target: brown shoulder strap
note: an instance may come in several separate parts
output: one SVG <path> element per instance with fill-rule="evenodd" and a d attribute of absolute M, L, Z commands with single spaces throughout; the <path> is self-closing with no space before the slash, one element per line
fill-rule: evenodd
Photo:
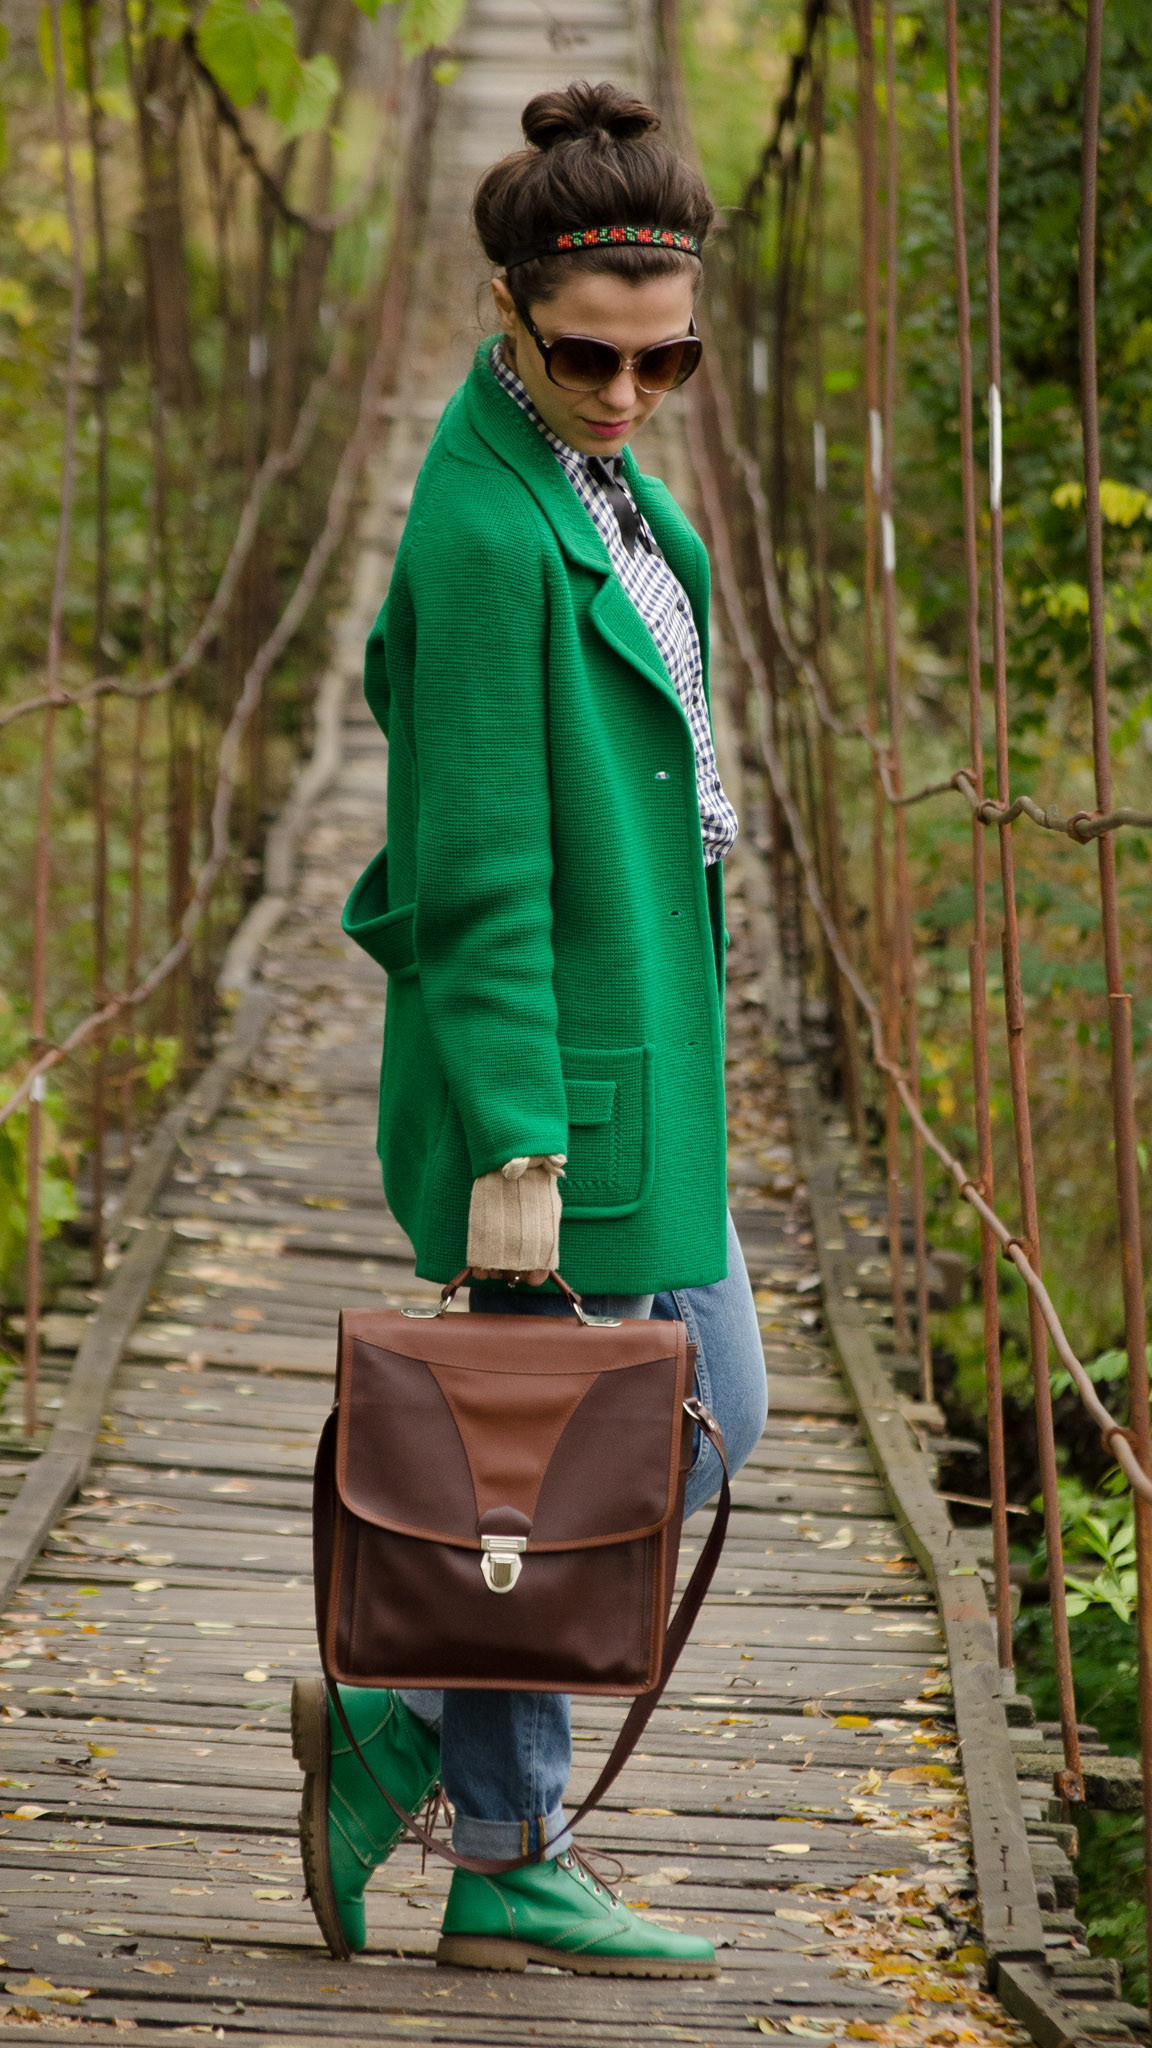
<path fill-rule="evenodd" d="M 654 1687 L 634 1700 L 602 1771 L 569 1824 L 573 1829 L 600 1803 L 633 1752 L 666 1687 L 703 1604 L 716 1569 L 725 1540 L 731 1507 L 730 1485 L 724 1441 L 717 1421 L 694 1395 L 686 1400 L 683 1407 L 715 1449 L 723 1467 L 722 1485 L 711 1529 L 667 1631 L 660 1672 Z M 337 1687 L 325 1665 L 324 1674 L 334 1713 L 346 1738 L 375 1787 L 401 1821 L 407 1833 L 427 1851 L 458 1868 L 485 1875 L 505 1874 L 543 1860 L 543 1851 L 509 1860 L 465 1858 L 437 1839 L 400 1805 L 380 1782 L 364 1756 L 349 1723 Z"/>

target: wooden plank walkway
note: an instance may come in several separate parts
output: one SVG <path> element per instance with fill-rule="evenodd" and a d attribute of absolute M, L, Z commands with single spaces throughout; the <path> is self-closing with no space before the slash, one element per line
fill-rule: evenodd
<path fill-rule="evenodd" d="M 669 1984 L 573 1979 L 545 1970 L 515 1980 L 431 1968 L 446 1877 L 402 1847 L 370 1887 L 370 1952 L 351 1966 L 329 1961 L 303 1898 L 294 1831 L 299 1781 L 286 1738 L 290 1680 L 316 1666 L 310 1590 L 309 1474 L 317 1430 L 328 1404 L 337 1308 L 397 1302 L 430 1291 L 413 1278 L 409 1245 L 384 1205 L 372 1144 L 384 982 L 340 936 L 337 915 L 351 880 L 384 838 L 384 745 L 352 686 L 343 715 L 341 770 L 311 816 L 293 908 L 262 958 L 276 1009 L 255 1058 L 210 1129 L 185 1143 L 156 1207 L 174 1225 L 171 1253 L 118 1376 L 91 1474 L 11 1606 L 0 1647 L 5 1809 L 0 1824 L 0 1910 L 7 2026 L 36 2023 L 36 2039 L 166 2041 L 189 2032 L 254 2043 L 367 2040 L 632 2043 L 644 2037 L 725 2045 L 754 2029 L 814 2041 L 1022 2040 L 982 1986 L 971 1934 L 972 1887 L 940 1629 L 927 1587 L 903 1546 L 823 1334 L 812 1238 L 789 1147 L 784 1089 L 767 1044 L 755 929 L 734 870 L 729 1038 L 733 1198 L 761 1312 L 772 1412 L 765 1440 L 736 1483 L 733 1534 L 704 1616 L 639 1754 L 584 1836 L 624 1864 L 623 1895 L 657 1917 L 705 1931 L 721 1949 L 717 1981 Z M 472 344 L 472 259 L 461 231 L 474 172 L 515 140 L 515 116 L 530 91 L 570 70 L 638 76 L 641 51 L 620 7 L 595 0 L 539 8 L 514 0 L 477 0 L 441 118 L 429 226 L 405 375 L 376 468 L 336 657 L 352 682 L 436 409 L 461 374 Z M 575 1796 L 590 1782 L 620 1716 L 608 1702 L 577 1703 Z M 672 413 L 654 452 L 676 486 L 684 486 L 684 453 Z M 701 1516 L 684 1534 L 685 1570 L 699 1544 Z"/>

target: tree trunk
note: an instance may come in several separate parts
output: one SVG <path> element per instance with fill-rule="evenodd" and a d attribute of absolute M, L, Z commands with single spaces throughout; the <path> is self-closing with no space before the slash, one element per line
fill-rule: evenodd
<path fill-rule="evenodd" d="M 140 157 L 143 238 L 152 347 L 157 379 L 166 403 L 184 410 L 196 401 L 197 382 L 192 351 L 184 241 L 180 163 L 180 133 L 187 89 L 184 54 L 178 42 L 156 37 L 145 44 L 134 82 Z"/>

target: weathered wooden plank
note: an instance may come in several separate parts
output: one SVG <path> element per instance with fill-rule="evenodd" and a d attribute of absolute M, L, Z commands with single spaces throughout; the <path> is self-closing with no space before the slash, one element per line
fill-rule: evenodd
<path fill-rule="evenodd" d="M 143 1229 L 118 1268 L 99 1311 L 85 1331 L 65 1396 L 48 1448 L 26 1475 L 21 1490 L 0 1522 L 0 1608 L 23 1577 L 58 1514 L 74 1492 L 86 1468 L 112 1377 L 162 1262 L 170 1234 L 164 1225 L 153 1222 Z"/>
<path fill-rule="evenodd" d="M 935 1588 L 948 1641 L 971 1824 L 985 1948 L 992 1959 L 1044 1960 L 1043 1932 L 1000 1687 L 991 1626 L 982 1582 L 972 1569 L 970 1555 L 933 1490 L 930 1465 L 901 1416 L 896 1399 L 880 1368 L 860 1305 L 840 1292 L 837 1254 L 823 1251 L 826 1311 L 833 1340 L 908 1539 Z M 790 1100 L 819 1238 L 836 1235 L 836 1157 L 826 1141 L 811 1077 L 792 1068 L 789 1079 Z"/>

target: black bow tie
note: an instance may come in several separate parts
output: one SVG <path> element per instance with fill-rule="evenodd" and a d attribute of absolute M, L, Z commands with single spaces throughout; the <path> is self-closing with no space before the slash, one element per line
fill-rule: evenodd
<path fill-rule="evenodd" d="M 605 492 L 617 520 L 625 547 L 630 555 L 634 553 L 637 540 L 640 536 L 640 518 L 632 499 L 620 481 L 623 466 L 621 457 L 613 458 L 610 463 L 600 458 L 590 456 L 586 458 L 588 471 Z"/>

